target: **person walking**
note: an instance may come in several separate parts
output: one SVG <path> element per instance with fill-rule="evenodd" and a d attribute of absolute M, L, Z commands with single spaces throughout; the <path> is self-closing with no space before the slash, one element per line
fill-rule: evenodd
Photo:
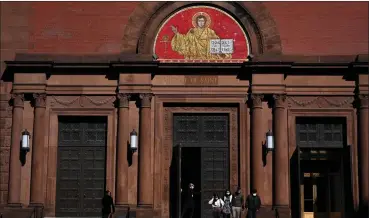
<path fill-rule="evenodd" d="M 106 190 L 105 193 L 104 197 L 102 199 L 102 218 L 110 218 L 113 213 L 115 212 L 115 208 L 114 204 L 113 199 L 111 196 L 111 192 L 108 190 Z"/>
<path fill-rule="evenodd" d="M 260 198 L 257 193 L 257 190 L 255 189 L 253 189 L 251 194 L 249 195 L 248 196 L 246 200 L 246 207 L 248 208 L 247 217 L 248 218 L 256 218 L 257 212 L 260 208 L 261 206 L 261 202 Z"/>
<path fill-rule="evenodd" d="M 186 194 L 185 199 L 183 210 L 182 215 L 181 213 L 181 218 L 191 218 L 194 216 L 195 204 L 195 195 L 199 194 L 199 193 L 194 191 L 195 186 L 193 183 L 189 183 L 187 193 L 184 194 Z"/>
<path fill-rule="evenodd" d="M 241 212 L 243 211 L 244 207 L 244 197 L 241 192 L 241 188 L 239 187 L 238 186 L 237 190 L 232 198 L 232 217 L 235 218 L 241 218 Z"/>
<path fill-rule="evenodd" d="M 222 209 L 224 205 L 223 199 L 219 198 L 218 194 L 214 193 L 213 196 L 213 197 L 208 203 L 212 205 L 213 213 L 212 211 L 213 217 L 214 218 L 221 218 Z"/>
<path fill-rule="evenodd" d="M 223 211 L 222 209 L 223 214 L 223 218 L 231 218 L 232 210 L 232 196 L 230 191 L 228 190 L 226 190 L 225 195 L 223 200 L 224 202 Z"/>

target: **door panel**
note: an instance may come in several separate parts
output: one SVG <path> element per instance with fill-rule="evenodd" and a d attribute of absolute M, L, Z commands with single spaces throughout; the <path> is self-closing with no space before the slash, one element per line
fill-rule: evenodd
<path fill-rule="evenodd" d="M 229 119 L 227 114 L 180 114 L 174 115 L 173 124 L 173 143 L 174 149 L 179 144 L 181 144 L 183 149 L 187 147 L 201 147 L 201 152 L 201 181 L 201 218 L 212 218 L 211 207 L 207 202 L 211 199 L 214 192 L 218 193 L 222 197 L 225 189 L 229 189 Z M 171 171 L 171 177 L 175 175 L 175 173 Z"/>
<path fill-rule="evenodd" d="M 82 206 L 82 197 L 80 192 L 81 188 L 82 168 L 80 160 L 81 158 L 81 148 L 77 147 L 59 147 L 58 152 L 59 156 L 58 167 L 58 180 L 56 193 L 57 197 L 56 206 L 56 212 L 58 216 L 82 216 L 81 210 Z"/>
<path fill-rule="evenodd" d="M 56 215 L 61 217 L 66 216 L 80 217 L 85 216 L 101 216 L 101 199 L 104 194 L 105 187 L 106 145 L 106 119 L 91 117 L 86 117 L 82 118 L 78 117 L 64 117 L 59 120 L 58 162 L 57 179 L 56 202 Z"/>
<path fill-rule="evenodd" d="M 223 196 L 225 190 L 229 188 L 229 167 L 228 152 L 228 148 L 202 148 L 202 176 L 203 174 L 202 183 L 202 192 L 203 212 L 202 217 L 211 217 L 212 210 L 208 203 L 208 201 L 213 197 L 213 193 L 217 193 L 220 197 Z"/>

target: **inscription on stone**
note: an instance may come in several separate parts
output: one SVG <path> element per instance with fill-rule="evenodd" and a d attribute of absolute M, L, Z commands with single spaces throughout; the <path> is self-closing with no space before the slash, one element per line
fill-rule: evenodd
<path fill-rule="evenodd" d="M 218 85 L 218 76 L 185 76 L 185 85 L 201 85 L 199 86 L 208 85 Z"/>

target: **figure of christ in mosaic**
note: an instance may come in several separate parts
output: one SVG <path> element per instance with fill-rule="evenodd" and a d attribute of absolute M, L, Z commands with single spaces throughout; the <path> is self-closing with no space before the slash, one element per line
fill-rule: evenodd
<path fill-rule="evenodd" d="M 220 39 L 220 37 L 210 28 L 211 20 L 209 15 L 203 12 L 199 12 L 194 15 L 192 19 L 192 23 L 194 27 L 189 30 L 186 34 L 180 34 L 175 26 L 171 26 L 173 33 L 175 34 L 171 41 L 172 50 L 184 56 L 185 59 L 194 60 L 206 60 L 229 59 L 233 58 L 231 54 L 212 54 L 210 51 L 210 40 L 215 39 Z"/>

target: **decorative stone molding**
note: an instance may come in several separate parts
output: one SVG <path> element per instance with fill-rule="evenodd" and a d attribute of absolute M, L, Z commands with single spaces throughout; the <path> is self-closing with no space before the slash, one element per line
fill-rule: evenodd
<path fill-rule="evenodd" d="M 286 95 L 284 94 L 277 94 L 273 95 L 273 101 L 274 99 L 273 106 L 275 108 L 285 108 L 286 106 Z"/>
<path fill-rule="evenodd" d="M 55 108 L 97 108 L 95 107 L 102 108 L 113 108 L 114 106 L 114 101 L 116 100 L 116 96 L 64 96 L 51 96 L 48 99 L 50 107 Z"/>
<path fill-rule="evenodd" d="M 118 92 L 117 97 L 119 101 L 119 107 L 122 108 L 127 108 L 129 107 L 129 103 L 131 95 L 126 93 L 119 93 Z"/>
<path fill-rule="evenodd" d="M 369 95 L 358 95 L 359 105 L 360 108 L 368 108 L 369 106 Z"/>
<path fill-rule="evenodd" d="M 170 166 L 172 159 L 173 135 L 173 113 L 206 113 L 210 112 L 225 113 L 229 113 L 229 120 L 230 134 L 229 138 L 230 172 L 230 182 L 231 188 L 238 185 L 238 154 L 239 156 L 238 147 L 238 122 L 237 117 L 238 111 L 236 107 L 164 107 L 164 128 L 162 152 L 162 167 L 163 173 L 162 182 L 164 195 L 162 201 L 163 210 L 162 217 L 169 217 L 169 204 L 170 198 L 169 194 L 170 172 Z"/>
<path fill-rule="evenodd" d="M 151 100 L 153 95 L 148 93 L 146 94 L 140 94 L 139 96 L 141 100 L 141 107 L 144 108 L 151 107 Z"/>
<path fill-rule="evenodd" d="M 252 105 L 251 103 L 252 108 L 262 108 L 262 101 L 264 97 L 264 95 L 260 94 L 251 94 L 251 101 Z"/>
<path fill-rule="evenodd" d="M 34 102 L 34 106 L 37 107 L 45 108 L 46 106 L 46 99 L 47 97 L 46 93 L 35 93 L 33 94 Z"/>
<path fill-rule="evenodd" d="M 288 96 L 287 99 L 287 103 L 289 108 L 353 108 L 354 98 L 353 96 L 299 96 Z"/>
<path fill-rule="evenodd" d="M 13 106 L 14 108 L 18 107 L 23 108 L 24 106 L 24 94 L 13 93 L 11 97 L 12 99 Z"/>

